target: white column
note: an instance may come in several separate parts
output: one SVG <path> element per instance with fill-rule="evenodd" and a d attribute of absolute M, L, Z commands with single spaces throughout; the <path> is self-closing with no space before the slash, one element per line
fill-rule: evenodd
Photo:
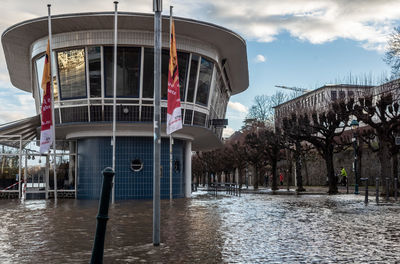
<path fill-rule="evenodd" d="M 185 154 L 185 196 L 186 198 L 190 198 L 191 196 L 191 192 L 192 174 L 192 162 L 191 158 L 192 148 L 192 142 L 190 141 L 186 141 Z"/>

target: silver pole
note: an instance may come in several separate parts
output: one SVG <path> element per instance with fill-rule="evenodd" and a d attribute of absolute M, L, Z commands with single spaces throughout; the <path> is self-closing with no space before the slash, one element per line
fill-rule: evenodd
<path fill-rule="evenodd" d="M 162 0 L 153 0 L 154 22 L 154 145 L 153 168 L 153 242 L 153 246 L 159 246 L 160 242 L 160 174 L 161 142 L 161 117 L 160 113 L 161 111 L 160 107 L 161 87 L 161 24 Z"/>
<path fill-rule="evenodd" d="M 173 139 L 172 135 L 170 135 L 169 142 L 170 142 L 169 147 L 169 158 L 170 172 L 169 170 L 170 176 L 170 200 L 172 200 L 173 191 L 172 188 L 172 181 L 173 171 L 172 167 L 173 153 Z"/>
<path fill-rule="evenodd" d="M 115 7 L 114 22 L 114 57 L 113 82 L 113 121 L 112 142 L 112 168 L 115 173 L 115 169 L 116 137 L 116 103 L 117 81 L 117 26 L 118 10 L 117 12 L 118 3 L 116 0 L 114 3 Z M 115 187 L 114 189 L 115 181 L 115 177 L 113 177 L 112 188 L 112 204 L 116 203 L 115 202 Z"/>
<path fill-rule="evenodd" d="M 22 170 L 21 172 L 22 160 L 22 136 L 20 136 L 20 140 L 19 141 L 20 145 L 19 150 L 19 170 L 18 185 L 19 195 L 19 199 L 21 199 L 21 195 L 22 191 L 21 186 L 21 182 L 22 176 L 21 174 Z"/>
<path fill-rule="evenodd" d="M 173 151 L 172 144 L 173 146 L 173 141 L 172 134 L 170 134 L 169 154 L 169 158 L 170 172 L 169 170 L 170 176 L 170 200 L 172 200 L 172 167 Z M 171 48 L 171 42 L 172 24 L 172 14 L 173 6 L 170 6 L 170 32 L 169 36 L 170 50 Z"/>
<path fill-rule="evenodd" d="M 24 176 L 24 187 L 23 187 L 24 189 L 22 197 L 23 197 L 23 200 L 26 200 L 27 196 L 27 178 L 28 180 L 27 173 L 28 170 L 27 169 L 28 164 L 27 166 L 28 153 L 29 152 L 25 151 L 25 159 Z"/>
<path fill-rule="evenodd" d="M 46 181 L 45 192 L 45 198 L 46 200 L 50 197 L 48 197 L 49 187 L 49 155 L 46 155 L 46 159 L 45 176 Z"/>
<path fill-rule="evenodd" d="M 50 73 L 50 77 L 51 89 L 50 93 L 51 97 L 51 102 L 52 122 L 52 126 L 53 148 L 53 163 L 54 195 L 54 201 L 57 202 L 57 184 L 56 163 L 56 144 L 55 131 L 54 100 L 54 88 L 52 70 L 52 39 L 51 18 L 51 6 L 52 5 L 48 4 L 48 18 L 49 40 L 49 53 Z"/>

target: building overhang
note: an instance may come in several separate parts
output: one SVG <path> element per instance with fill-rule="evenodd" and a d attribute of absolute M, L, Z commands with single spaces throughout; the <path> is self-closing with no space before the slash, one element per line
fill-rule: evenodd
<path fill-rule="evenodd" d="M 93 123 L 89 127 L 87 123 L 77 123 L 71 124 L 56 125 L 56 135 L 57 139 L 75 139 L 93 137 L 112 137 L 112 125 L 109 123 Z M 222 141 L 210 130 L 204 127 L 188 126 L 183 126 L 183 128 L 172 134 L 175 139 L 180 139 L 188 141 L 192 141 L 192 145 L 193 151 L 204 151 L 222 147 Z M 118 137 L 153 137 L 153 123 L 117 123 L 116 136 Z M 166 131 L 165 124 L 162 124 L 161 129 L 161 136 L 165 138 L 170 137 L 164 132 Z"/>
<path fill-rule="evenodd" d="M 237 94 L 247 89 L 249 84 L 246 44 L 245 40 L 235 33 L 225 28 L 209 23 L 183 18 L 175 17 L 175 24 L 177 35 L 200 40 L 208 43 L 216 48 L 225 64 L 220 66 L 226 68 L 232 91 L 232 94 Z M 31 77 L 30 50 L 32 43 L 48 35 L 47 17 L 43 17 L 35 19 L 28 20 L 12 26 L 3 32 L 2 37 L 2 43 L 4 51 L 11 82 L 15 87 L 28 92 L 32 92 Z M 113 12 L 101 12 L 99 13 L 84 13 L 57 15 L 52 17 L 52 31 L 54 35 L 70 32 L 97 30 L 113 30 L 114 20 Z M 118 21 L 118 30 L 154 31 L 154 16 L 150 14 L 119 12 Z M 165 34 L 169 32 L 169 17 L 163 16 L 162 30 Z"/>

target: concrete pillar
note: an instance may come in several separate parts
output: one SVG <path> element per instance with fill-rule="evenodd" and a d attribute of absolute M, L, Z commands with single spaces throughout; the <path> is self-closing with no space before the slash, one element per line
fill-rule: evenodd
<path fill-rule="evenodd" d="M 185 196 L 186 198 L 190 198 L 191 197 L 191 193 L 192 173 L 192 156 L 192 145 L 191 141 L 186 141 L 185 148 L 185 192 Z"/>
<path fill-rule="evenodd" d="M 69 160 L 68 177 L 68 187 L 70 188 L 74 180 L 75 158 L 75 156 L 73 155 L 69 155 Z M 75 146 L 75 142 L 74 141 L 70 141 L 69 144 L 69 153 L 71 154 L 75 154 L 76 150 Z"/>

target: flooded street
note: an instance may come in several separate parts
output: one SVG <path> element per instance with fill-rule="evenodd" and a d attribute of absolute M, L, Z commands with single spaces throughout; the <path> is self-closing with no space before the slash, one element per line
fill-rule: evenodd
<path fill-rule="evenodd" d="M 362 196 L 347 195 L 329 196 L 310 195 L 306 196 L 285 195 L 245 194 L 240 197 L 222 195 L 216 198 L 204 192 L 198 192 L 193 199 L 179 199 L 171 202 L 167 200 L 161 202 L 161 247 L 152 247 L 152 201 L 136 201 L 120 202 L 110 207 L 110 220 L 108 221 L 104 256 L 104 263 L 136 263 L 140 262 L 159 263 L 351 263 L 394 263 L 400 260 L 400 204 L 376 206 L 372 201 L 368 206 L 364 205 Z M 96 225 L 97 201 L 60 200 L 55 207 L 53 201 L 38 200 L 22 203 L 17 200 L 0 200 L 0 263 L 89 263 Z"/>

